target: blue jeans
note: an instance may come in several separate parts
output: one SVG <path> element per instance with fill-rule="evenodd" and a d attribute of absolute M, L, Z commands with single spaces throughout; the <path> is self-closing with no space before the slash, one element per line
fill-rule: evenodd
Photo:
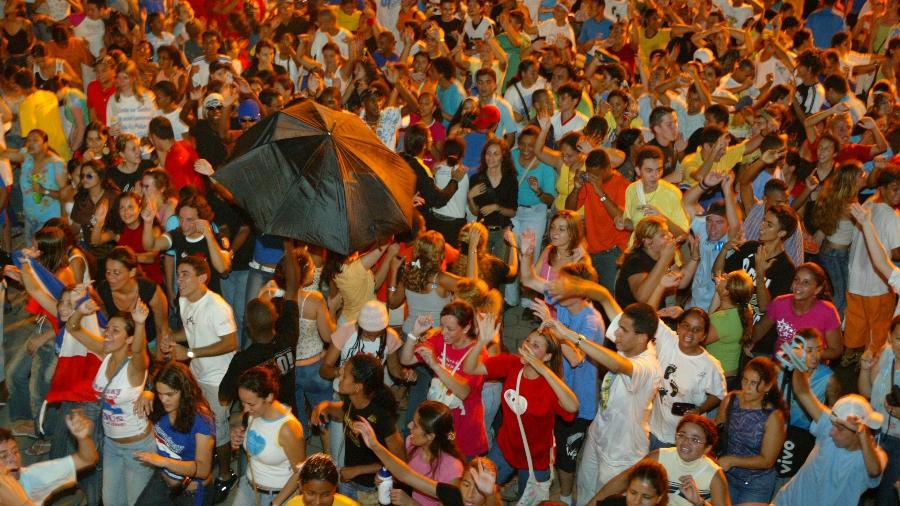
<path fill-rule="evenodd" d="M 309 438 L 312 434 L 308 412 L 306 408 L 307 400 L 312 408 L 324 401 L 330 401 L 333 396 L 333 390 L 331 382 L 322 378 L 319 373 L 321 359 L 311 364 L 295 367 L 295 399 L 298 417 L 302 425 L 305 438 Z"/>
<path fill-rule="evenodd" d="M 495 436 L 493 429 L 493 423 L 500 406 L 503 383 L 495 381 L 488 381 L 483 383 L 482 392 L 482 401 L 484 409 L 484 421 L 488 442 L 488 447 L 491 448 L 496 444 L 494 440 Z"/>
<path fill-rule="evenodd" d="M 249 270 L 243 270 L 239 271 L 230 271 L 228 277 L 220 280 L 221 288 L 223 298 L 232 306 L 236 325 L 238 330 L 239 346 L 241 350 L 246 349 L 249 345 L 249 341 L 244 330 L 244 318 L 247 302 L 246 291 L 249 274 Z"/>
<path fill-rule="evenodd" d="M 35 351 L 34 355 L 29 354 L 24 346 L 19 350 L 10 363 L 10 379 L 8 386 L 10 392 L 9 405 L 10 410 L 9 415 L 11 421 L 22 420 L 32 420 L 38 415 L 41 405 L 46 397 L 55 368 L 57 358 L 54 346 L 54 341 L 50 340 Z"/>
<path fill-rule="evenodd" d="M 882 436 L 880 443 L 881 447 L 887 453 L 888 459 L 881 481 L 877 490 L 877 494 L 875 503 L 879 505 L 890 506 L 896 506 L 900 503 L 894 484 L 900 476 L 900 439 L 890 436 Z"/>
<path fill-rule="evenodd" d="M 77 409 L 82 411 L 85 417 L 96 422 L 100 411 L 99 402 L 65 402 L 59 404 L 57 408 L 52 410 L 54 426 L 51 436 L 51 447 L 49 459 L 61 458 L 73 454 L 78 447 L 74 439 L 69 432 L 64 421 L 66 415 Z M 96 506 L 100 504 L 101 492 L 101 472 L 92 468 L 79 474 L 78 485 L 84 492 L 88 506 Z M 48 410 L 48 414 L 52 411 Z"/>
<path fill-rule="evenodd" d="M 670 443 L 663 441 L 659 439 L 651 432 L 649 435 L 650 446 L 649 447 L 650 452 L 663 448 L 671 448 L 675 446 L 674 443 Z"/>
<path fill-rule="evenodd" d="M 339 485 L 339 492 L 344 495 L 354 500 L 358 501 L 360 497 L 360 493 L 372 493 L 378 490 L 374 487 L 368 487 L 352 481 L 347 482 L 341 482 Z"/>
<path fill-rule="evenodd" d="M 530 207 L 518 206 L 516 216 L 512 218 L 513 228 L 518 244 L 521 244 L 521 235 L 524 230 L 533 230 L 538 243 L 535 247 L 536 252 L 541 251 L 541 242 L 545 232 L 547 224 L 547 206 L 543 204 L 538 204 Z M 506 302 L 513 306 L 519 305 L 520 301 L 520 293 L 518 283 L 511 283 L 505 286 L 504 294 Z M 537 261 L 537 252 L 532 261 Z M 505 262 L 507 258 L 500 258 Z"/>
<path fill-rule="evenodd" d="M 756 477 L 750 481 L 739 480 L 731 476 L 727 476 L 730 497 L 733 504 L 750 503 L 770 503 L 775 491 L 774 488 L 777 474 L 772 472 L 765 475 Z"/>
<path fill-rule="evenodd" d="M 408 425 L 412 420 L 416 410 L 419 405 L 426 400 L 431 381 L 434 376 L 428 366 L 423 364 L 419 364 L 413 367 L 417 377 L 416 382 L 410 385 L 408 391 L 408 398 L 406 410 L 403 416 L 402 423 L 402 432 L 404 436 L 408 435 Z"/>
<path fill-rule="evenodd" d="M 616 277 L 618 270 L 617 260 L 621 256 L 622 252 L 618 245 L 610 249 L 590 254 L 590 257 L 594 268 L 597 272 L 598 276 L 598 280 L 601 285 L 608 289 L 610 293 L 614 295 Z"/>
<path fill-rule="evenodd" d="M 829 277 L 831 282 L 833 295 L 832 298 L 834 304 L 842 318 L 846 307 L 846 293 L 849 274 L 849 250 L 822 250 L 818 255 L 819 261 Z"/>
<path fill-rule="evenodd" d="M 263 285 L 273 278 L 273 274 L 260 270 L 261 269 L 249 268 L 245 296 L 245 301 L 248 302 L 256 297 Z"/>
<path fill-rule="evenodd" d="M 499 447 L 495 444 L 486 455 L 497 466 L 497 484 L 501 485 L 511 479 L 515 473 L 518 477 L 518 490 L 517 497 L 520 497 L 524 491 L 529 477 L 529 470 L 513 468 L 507 461 Z M 534 470 L 535 477 L 540 482 L 545 482 L 551 478 L 551 471 L 549 468 L 542 470 Z"/>
<path fill-rule="evenodd" d="M 243 475 L 240 479 L 232 506 L 270 506 L 277 494 L 275 494 L 259 491 L 258 495 L 248 480 L 247 476 Z"/>
<path fill-rule="evenodd" d="M 146 437 L 136 442 L 124 444 L 116 442 L 109 438 L 105 438 L 102 457 L 103 461 L 103 471 L 102 494 L 104 506 L 133 506 L 146 486 L 155 471 L 154 467 L 142 463 L 133 457 L 136 452 L 147 452 L 156 453 L 157 449 L 155 438 L 151 430 Z"/>

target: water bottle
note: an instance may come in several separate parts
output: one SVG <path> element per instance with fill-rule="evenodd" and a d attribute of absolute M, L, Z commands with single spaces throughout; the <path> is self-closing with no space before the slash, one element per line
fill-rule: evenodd
<path fill-rule="evenodd" d="M 386 468 L 382 467 L 377 474 L 377 476 L 380 481 L 377 488 L 378 494 L 378 503 L 382 505 L 390 505 L 392 502 L 391 497 L 391 493 L 393 486 L 393 479 L 391 473 Z"/>

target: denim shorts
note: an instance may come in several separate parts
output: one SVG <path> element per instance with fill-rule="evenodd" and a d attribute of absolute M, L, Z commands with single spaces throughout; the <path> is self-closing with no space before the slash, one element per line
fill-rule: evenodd
<path fill-rule="evenodd" d="M 773 472 L 762 476 L 758 476 L 749 481 L 741 480 L 728 476 L 728 480 L 729 492 L 732 504 L 751 503 L 769 503 L 773 497 L 776 475 L 777 474 Z"/>

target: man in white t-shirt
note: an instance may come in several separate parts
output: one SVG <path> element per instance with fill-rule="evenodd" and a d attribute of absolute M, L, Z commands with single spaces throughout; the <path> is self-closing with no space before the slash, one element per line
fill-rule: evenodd
<path fill-rule="evenodd" d="M 0 475 L 15 478 L 31 503 L 26 502 L 21 496 L 14 502 L 8 502 L 3 499 L 7 494 L 17 492 L 13 483 L 0 482 L 0 488 L 3 492 L 0 496 L 0 504 L 29 504 L 40 505 L 57 490 L 76 485 L 76 473 L 94 466 L 100 458 L 92 438 L 93 422 L 81 414 L 74 411 L 65 417 L 66 426 L 77 442 L 77 452 L 62 458 L 39 462 L 26 467 L 21 467 L 21 456 L 15 439 L 10 431 L 0 427 Z"/>
<path fill-rule="evenodd" d="M 310 46 L 310 56 L 324 66 L 325 62 L 322 52 L 323 47 L 328 43 L 333 41 L 339 47 L 341 55 L 345 60 L 349 58 L 350 54 L 350 44 L 353 39 L 353 34 L 344 28 L 337 25 L 335 12 L 330 8 L 321 8 L 318 13 L 317 22 L 318 30 L 316 31 Z"/>
<path fill-rule="evenodd" d="M 189 127 L 181 119 L 182 108 L 178 105 L 181 101 L 177 90 L 174 84 L 170 81 L 161 81 L 154 84 L 152 88 L 156 107 L 156 115 L 164 117 L 170 121 L 176 141 L 183 139 L 184 134 L 188 133 Z"/>
<path fill-rule="evenodd" d="M 589 426 L 587 439 L 582 449 L 582 460 L 577 472 L 576 505 L 581 506 L 588 504 L 605 483 L 643 458 L 649 451 L 649 421 L 653 398 L 660 383 L 661 375 L 654 348 L 647 345 L 660 324 L 655 309 L 644 303 L 631 304 L 621 311 L 607 290 L 591 282 L 593 289 L 602 295 L 604 307 L 609 314 L 620 313 L 617 328 L 607 330 L 607 336 L 617 344 L 618 354 L 575 333 L 561 325 L 555 325 L 562 338 L 571 340 L 592 360 L 608 369 L 601 386 L 600 401 L 596 416 Z"/>
<path fill-rule="evenodd" d="M 160 351 L 181 361 L 190 360 L 190 367 L 215 416 L 217 448 L 219 460 L 219 475 L 216 481 L 216 490 L 231 488 L 237 477 L 231 472 L 230 459 L 230 405 L 224 407 L 219 401 L 218 389 L 237 348 L 237 329 L 231 306 L 218 294 L 209 290 L 207 284 L 211 274 L 209 265 L 205 259 L 195 256 L 180 258 L 177 267 L 176 280 L 180 295 L 179 306 L 183 329 L 170 336 L 164 336 L 160 343 Z"/>
<path fill-rule="evenodd" d="M 887 339 L 893 312 L 896 308 L 895 295 L 881 274 L 875 270 L 862 233 L 858 228 L 853 233 L 850 250 L 849 267 L 850 277 L 847 284 L 847 305 L 845 311 L 845 321 L 844 342 L 846 347 L 860 349 L 864 347 L 874 352 L 880 350 Z M 895 209 L 900 203 L 900 168 L 889 165 L 879 171 L 876 181 L 877 195 L 862 205 L 871 213 L 871 221 L 881 243 L 893 260 L 900 258 L 900 216 Z"/>

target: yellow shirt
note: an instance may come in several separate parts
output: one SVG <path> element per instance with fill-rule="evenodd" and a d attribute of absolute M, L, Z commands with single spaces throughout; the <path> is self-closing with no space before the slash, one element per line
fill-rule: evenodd
<path fill-rule="evenodd" d="M 557 197 L 553 203 L 557 210 L 566 210 L 565 204 L 566 200 L 575 187 L 575 177 L 578 171 L 573 170 L 566 164 L 562 164 L 559 170 L 556 185 Z M 584 216 L 584 206 L 575 211 L 580 215 Z"/>
<path fill-rule="evenodd" d="M 640 56 L 645 65 L 649 64 L 649 59 L 651 52 L 657 49 L 665 49 L 667 46 L 671 38 L 671 29 L 659 29 L 654 37 L 648 38 L 646 36 L 646 30 L 642 28 L 640 30 L 640 38 L 639 42 Z"/>
<path fill-rule="evenodd" d="M 24 99 L 20 104 L 19 115 L 22 135 L 26 136 L 32 129 L 42 129 L 48 136 L 49 146 L 66 162 L 72 157 L 63 128 L 59 108 L 59 100 L 53 92 L 38 90 Z"/>
<path fill-rule="evenodd" d="M 350 14 L 346 14 L 342 9 L 338 8 L 336 11 L 336 21 L 337 25 L 351 32 L 356 32 L 359 28 L 362 11 L 354 10 L 354 12 Z"/>
<path fill-rule="evenodd" d="M 335 494 L 334 499 L 333 506 L 358 506 L 360 504 L 346 496 L 339 494 Z M 286 503 L 285 502 L 285 506 L 306 506 L 302 496 L 295 496 Z"/>
<path fill-rule="evenodd" d="M 635 226 L 644 216 L 644 212 L 639 208 L 644 205 L 654 205 L 661 213 L 684 231 L 689 231 L 688 218 L 682 206 L 682 192 L 674 185 L 664 180 L 659 180 L 657 189 L 652 192 L 644 192 L 642 200 L 640 196 L 638 187 L 643 183 L 639 180 L 630 184 L 626 190 L 624 218 L 630 219 Z"/>
<path fill-rule="evenodd" d="M 709 171 L 725 174 L 737 164 L 742 161 L 745 154 L 746 142 L 742 142 L 728 147 L 722 157 L 718 162 L 714 162 Z M 683 183 L 689 185 L 694 185 L 696 181 L 691 174 L 703 165 L 704 161 L 701 154 L 701 148 L 695 153 L 685 156 L 681 163 L 681 168 L 683 175 Z"/>

